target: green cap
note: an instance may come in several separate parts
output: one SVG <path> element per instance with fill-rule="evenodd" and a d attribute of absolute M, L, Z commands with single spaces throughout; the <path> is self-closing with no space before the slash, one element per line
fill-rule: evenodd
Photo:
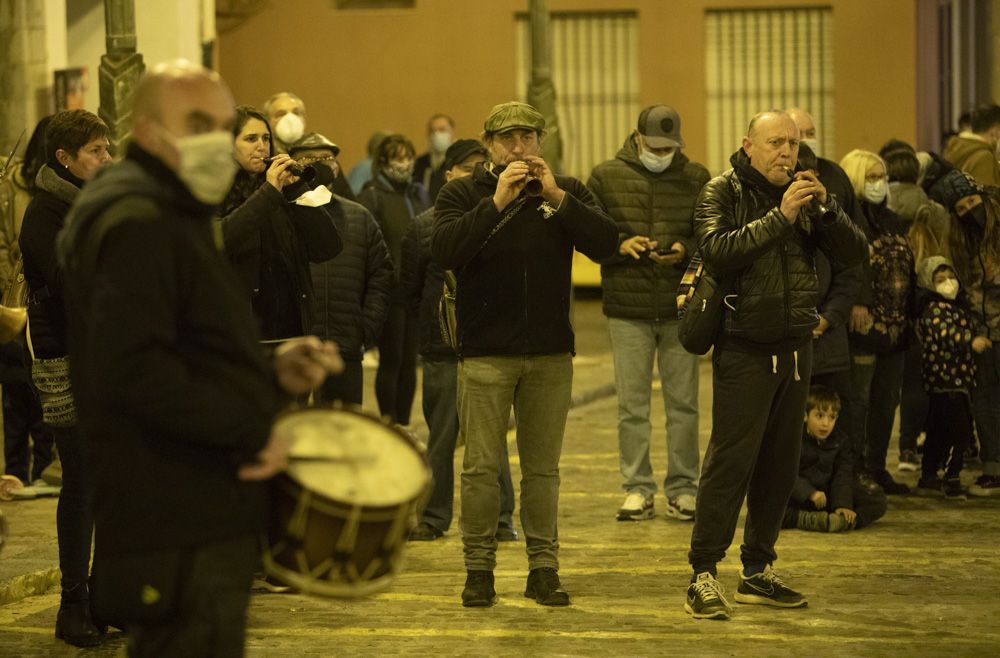
<path fill-rule="evenodd" d="M 484 124 L 484 132 L 489 133 L 499 133 L 514 129 L 523 129 L 541 132 L 545 127 L 545 120 L 542 114 L 531 105 L 515 101 L 506 102 L 493 107 Z"/>

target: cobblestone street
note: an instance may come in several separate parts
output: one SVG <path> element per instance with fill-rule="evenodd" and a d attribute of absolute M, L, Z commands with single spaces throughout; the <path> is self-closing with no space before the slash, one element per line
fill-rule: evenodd
<path fill-rule="evenodd" d="M 729 622 L 694 621 L 681 609 L 689 572 L 686 556 L 692 524 L 664 519 L 662 497 L 656 497 L 658 517 L 643 523 L 618 523 L 613 516 L 623 498 L 618 470 L 616 399 L 605 394 L 613 376 L 604 320 L 597 301 L 577 303 L 578 349 L 574 394 L 583 403 L 571 410 L 563 451 L 560 525 L 561 577 L 574 602 L 568 609 L 545 608 L 522 596 L 527 566 L 523 541 L 501 545 L 495 579 L 500 601 L 493 609 L 464 609 L 459 597 L 465 577 L 457 525 L 438 541 L 409 545 L 405 570 L 387 593 L 356 601 L 318 599 L 299 595 L 254 595 L 251 603 L 247 646 L 249 656 L 417 655 L 730 656 L 990 656 L 1000 652 L 1000 522 L 1000 499 L 971 499 L 960 504 L 914 497 L 891 499 L 889 513 L 868 530 L 834 536 L 785 530 L 778 544 L 777 572 L 809 597 L 809 607 L 792 611 L 740 605 Z M 0 606 L 0 656 L 76 655 L 51 635 L 59 599 L 58 586 Z M 25 547 L 17 544 L 20 518 L 43 527 L 37 520 L 55 512 L 52 500 L 4 504 L 13 535 L 8 554 L 23 557 Z M 656 477 L 662 481 L 666 460 L 659 390 L 654 391 L 653 460 Z M 704 452 L 710 426 L 710 366 L 701 362 L 701 439 Z M 737 585 L 738 550 L 732 550 L 720 569 L 720 579 L 731 594 Z M 78 654 L 109 657 L 123 650 L 122 636 L 113 634 L 101 648 Z M 36 549 L 55 560 L 54 522 L 46 546 Z M 511 433 L 512 467 L 518 481 L 516 450 Z M 890 448 L 891 468 L 895 474 L 895 437 Z M 414 413 L 418 431 L 426 435 L 419 412 Z M 963 478 L 969 482 L 978 472 L 966 471 Z M 4 569 L 5 583 L 15 575 Z M 914 485 L 914 475 L 902 479 Z"/>

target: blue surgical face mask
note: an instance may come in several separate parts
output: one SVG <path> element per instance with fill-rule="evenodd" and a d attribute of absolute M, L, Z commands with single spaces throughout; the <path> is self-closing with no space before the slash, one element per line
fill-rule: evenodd
<path fill-rule="evenodd" d="M 660 173 L 668 168 L 672 162 L 676 151 L 672 151 L 668 154 L 663 156 L 657 155 L 646 149 L 640 147 L 639 160 L 647 170 L 653 173 Z"/>

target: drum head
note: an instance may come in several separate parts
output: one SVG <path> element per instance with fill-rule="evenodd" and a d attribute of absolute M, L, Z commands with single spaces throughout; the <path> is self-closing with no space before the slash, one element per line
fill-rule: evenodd
<path fill-rule="evenodd" d="M 276 421 L 275 430 L 288 432 L 292 437 L 287 475 L 305 488 L 332 500 L 363 507 L 388 507 L 412 500 L 424 490 L 429 480 L 429 471 L 421 454 L 409 438 L 374 418 L 353 411 L 313 408 L 290 413 Z"/>

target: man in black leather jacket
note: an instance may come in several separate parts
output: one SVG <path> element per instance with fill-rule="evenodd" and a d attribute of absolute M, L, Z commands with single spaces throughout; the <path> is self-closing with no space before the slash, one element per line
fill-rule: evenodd
<path fill-rule="evenodd" d="M 818 325 L 817 307 L 818 285 L 813 255 L 816 249 L 823 251 L 836 271 L 858 263 L 865 253 L 866 241 L 812 172 L 792 173 L 798 157 L 799 129 L 786 113 L 776 110 L 757 114 L 750 123 L 742 148 L 730 158 L 734 169 L 710 181 L 701 193 L 694 215 L 695 232 L 706 268 L 730 284 L 726 298 L 724 326 L 713 353 L 713 429 L 702 472 L 689 560 L 694 570 L 684 609 L 698 618 L 728 618 L 731 609 L 716 578 L 716 563 L 722 559 L 733 538 L 743 498 L 747 497 L 748 511 L 741 554 L 743 565 L 735 601 L 796 608 L 807 604 L 804 596 L 785 586 L 771 569 L 782 517 L 798 471 L 801 426 L 811 370 L 813 329 Z"/>

